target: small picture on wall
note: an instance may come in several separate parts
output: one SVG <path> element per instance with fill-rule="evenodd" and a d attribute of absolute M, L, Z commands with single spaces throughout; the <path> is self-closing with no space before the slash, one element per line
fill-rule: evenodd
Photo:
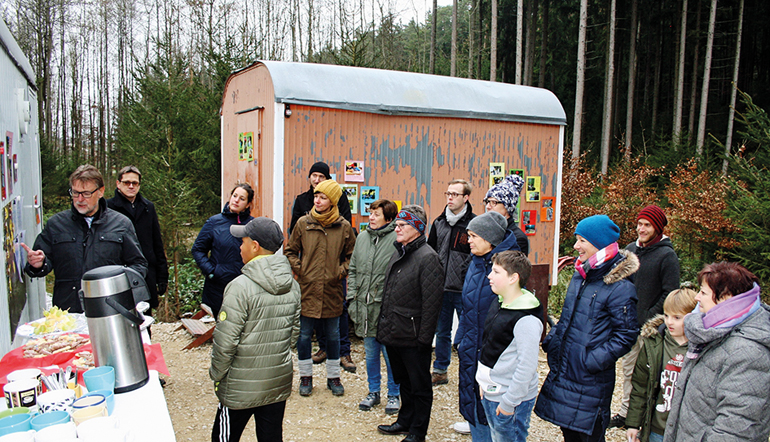
<path fill-rule="evenodd" d="M 362 232 L 366 231 L 366 230 L 368 227 L 369 223 L 368 222 L 366 223 L 360 223 L 359 226 L 359 233 Z"/>
<path fill-rule="evenodd" d="M 554 222 L 555 204 L 555 197 L 543 197 L 542 199 L 541 218 L 541 222 Z"/>
<path fill-rule="evenodd" d="M 253 132 L 245 132 L 243 133 L 239 133 L 239 144 L 238 148 L 239 156 L 239 161 L 249 161 L 253 160 Z"/>
<path fill-rule="evenodd" d="M 509 171 L 509 175 L 517 175 L 521 177 L 523 179 L 525 178 L 523 169 L 510 169 Z"/>
<path fill-rule="evenodd" d="M 505 163 L 498 163 L 490 162 L 490 187 L 495 185 L 502 181 L 504 177 Z"/>
<path fill-rule="evenodd" d="M 522 225 L 526 225 L 535 224 L 536 222 L 536 217 L 537 211 L 535 210 L 523 210 L 521 216 L 521 223 Z"/>
<path fill-rule="evenodd" d="M 524 230 L 526 235 L 529 236 L 534 236 L 536 233 L 536 225 L 534 224 L 528 224 L 530 225 L 525 225 L 525 229 Z"/>
<path fill-rule="evenodd" d="M 345 165 L 344 177 L 345 181 L 360 182 L 364 182 L 364 162 L 360 161 L 346 160 Z"/>
<path fill-rule="evenodd" d="M 537 176 L 528 176 L 526 180 L 526 190 L 525 188 L 526 196 L 526 202 L 536 202 L 541 200 L 540 191 L 541 193 L 541 177 Z"/>
<path fill-rule="evenodd" d="M 341 184 L 342 189 L 345 193 L 347 197 L 350 206 L 351 214 L 355 214 L 358 213 L 358 184 Z"/>
<path fill-rule="evenodd" d="M 360 190 L 362 195 L 360 196 L 361 202 L 361 206 L 363 209 L 361 213 L 362 215 L 367 216 L 369 215 L 369 206 L 374 202 L 379 199 L 379 186 L 362 186 Z"/>

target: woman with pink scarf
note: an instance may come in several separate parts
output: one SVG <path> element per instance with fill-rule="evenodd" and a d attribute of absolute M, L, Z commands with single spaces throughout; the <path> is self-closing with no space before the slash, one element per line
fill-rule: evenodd
<path fill-rule="evenodd" d="M 708 264 L 697 276 L 701 288 L 696 299 L 699 303 L 695 311 L 685 317 L 684 327 L 689 343 L 684 365 L 677 381 L 671 409 L 664 434 L 664 442 L 683 441 L 767 441 L 770 434 L 770 307 L 761 302 L 759 281 L 757 277 L 739 264 L 726 262 Z"/>

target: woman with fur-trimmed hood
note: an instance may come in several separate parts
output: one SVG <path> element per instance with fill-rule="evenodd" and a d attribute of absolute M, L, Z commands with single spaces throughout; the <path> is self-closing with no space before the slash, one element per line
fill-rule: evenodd
<path fill-rule="evenodd" d="M 615 381 L 615 362 L 628 352 L 636 340 L 639 330 L 636 318 L 636 288 L 628 278 L 640 267 L 635 254 L 619 249 L 617 242 L 619 235 L 619 227 L 605 215 L 596 215 L 584 219 L 577 225 L 575 233 L 577 239 L 574 247 L 579 253 L 575 266 L 576 270 L 568 288 L 559 322 L 551 330 L 541 346 L 547 354 L 550 371 L 541 389 L 534 412 L 541 418 L 561 427 L 565 441 L 601 441 L 610 420 L 610 407 Z"/>

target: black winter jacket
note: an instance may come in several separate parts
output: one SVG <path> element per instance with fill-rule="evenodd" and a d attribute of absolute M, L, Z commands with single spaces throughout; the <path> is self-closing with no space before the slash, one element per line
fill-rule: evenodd
<path fill-rule="evenodd" d="M 92 269 L 107 265 L 121 265 L 129 267 L 146 277 L 147 269 L 147 262 L 143 254 L 133 226 L 128 218 L 117 212 L 107 208 L 106 200 L 103 198 L 99 200 L 99 208 L 89 228 L 84 216 L 78 213 L 74 206 L 51 217 L 35 241 L 33 249 L 43 251 L 46 257 L 43 266 L 39 269 L 34 269 L 27 263 L 24 271 L 31 277 L 43 277 L 53 270 L 55 274 L 53 305 L 79 313 L 83 311 L 78 295 L 83 274 Z"/>
<path fill-rule="evenodd" d="M 143 254 L 148 262 L 147 274 L 145 278 L 150 294 L 150 303 L 153 308 L 157 308 L 159 295 L 157 286 L 162 285 L 164 291 L 168 284 L 168 266 L 163 244 L 158 218 L 154 204 L 138 193 L 132 205 L 116 188 L 114 197 L 107 200 L 108 207 L 128 217 L 135 229 Z"/>
<path fill-rule="evenodd" d="M 404 246 L 395 242 L 396 251 L 391 258 L 387 269 L 377 334 L 377 340 L 387 346 L 404 347 L 431 346 L 437 323 L 443 297 L 444 273 L 437 255 L 433 249 L 427 246 L 424 235 L 421 236 Z"/>
<path fill-rule="evenodd" d="M 638 322 L 640 327 L 650 319 L 659 314 L 663 314 L 663 303 L 670 292 L 679 288 L 680 276 L 680 267 L 678 257 L 669 238 L 665 237 L 660 241 L 648 247 L 641 247 L 635 242 L 626 246 L 626 250 L 635 253 L 639 260 L 639 269 L 631 278 L 636 287 L 638 300 L 637 308 Z"/>
<path fill-rule="evenodd" d="M 314 206 L 314 190 L 312 187 L 307 191 L 300 194 L 295 198 L 294 204 L 292 210 L 292 215 L 289 227 L 288 233 L 290 237 L 292 231 L 298 220 L 309 212 Z M 352 226 L 352 216 L 348 199 L 344 191 L 343 192 L 338 202 L 338 208 L 340 215 L 348 221 Z M 358 232 L 354 226 L 354 231 Z"/>
<path fill-rule="evenodd" d="M 517 244 L 519 245 L 519 249 L 526 255 L 528 256 L 529 250 L 529 242 L 528 238 L 524 232 L 520 228 L 517 223 L 517 219 L 512 216 L 508 219 L 508 230 L 512 232 L 516 236 Z"/>
<path fill-rule="evenodd" d="M 230 232 L 230 225 L 244 225 L 254 218 L 248 212 L 236 213 L 230 212 L 228 202 L 224 207 L 222 213 L 215 215 L 208 219 L 199 233 L 192 247 L 192 254 L 197 264 L 206 278 L 202 296 L 202 302 L 208 305 L 216 316 L 221 308 L 224 290 L 228 283 L 240 275 L 243 264 L 240 252 L 241 239 L 233 237 Z"/>
<path fill-rule="evenodd" d="M 467 225 L 474 217 L 471 204 L 467 203 L 467 210 L 463 217 L 452 226 L 448 223 L 446 216 L 446 207 L 433 223 L 428 236 L 427 242 L 437 253 L 445 273 L 444 291 L 462 292 L 464 279 L 470 260 L 470 248 L 468 240 Z"/>

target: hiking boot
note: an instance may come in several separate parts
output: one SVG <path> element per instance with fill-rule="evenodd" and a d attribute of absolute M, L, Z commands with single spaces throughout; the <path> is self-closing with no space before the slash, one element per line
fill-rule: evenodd
<path fill-rule="evenodd" d="M 325 351 L 321 349 L 320 349 L 315 353 L 313 354 L 311 358 L 312 358 L 313 364 L 320 364 L 322 363 L 327 359 L 327 355 Z"/>
<path fill-rule="evenodd" d="M 400 410 L 401 404 L 400 400 L 400 396 L 388 396 L 387 403 L 385 409 L 385 413 L 388 415 L 392 415 L 397 414 Z"/>
<path fill-rule="evenodd" d="M 380 392 L 369 392 L 359 405 L 359 409 L 363 411 L 369 411 L 374 406 L 380 404 Z"/>
<path fill-rule="evenodd" d="M 625 420 L 626 422 L 626 417 L 619 415 L 621 414 L 617 414 L 613 416 L 612 417 L 610 421 L 609 428 L 618 428 L 625 429 L 626 425 Z"/>
<path fill-rule="evenodd" d="M 302 396 L 310 396 L 312 392 L 313 387 L 312 382 L 312 376 L 304 376 L 300 378 L 299 394 Z"/>
<path fill-rule="evenodd" d="M 346 371 L 351 373 L 355 373 L 357 368 L 356 364 L 352 361 L 352 359 L 350 355 L 345 355 L 340 357 L 340 364 L 342 368 Z"/>
<path fill-rule="evenodd" d="M 432 385 L 434 386 L 439 385 L 443 385 L 448 384 L 448 374 L 446 373 L 439 373 L 433 372 L 432 375 Z"/>
<path fill-rule="evenodd" d="M 332 391 L 333 396 L 340 396 L 344 395 L 344 388 L 341 383 L 340 378 L 328 378 L 327 381 L 327 388 Z"/>

